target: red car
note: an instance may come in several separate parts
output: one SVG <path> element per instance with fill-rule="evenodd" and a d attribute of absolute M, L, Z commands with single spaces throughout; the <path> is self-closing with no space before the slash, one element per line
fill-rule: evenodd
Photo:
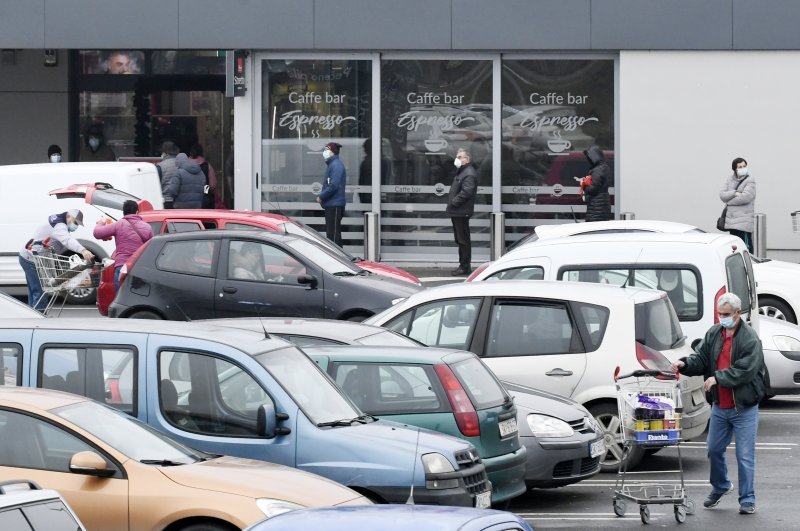
<path fill-rule="evenodd" d="M 128 199 L 136 200 L 140 206 L 139 215 L 152 227 L 154 235 L 190 231 L 214 229 L 263 230 L 303 236 L 332 252 L 337 254 L 354 263 L 367 271 L 421 285 L 419 279 L 410 273 L 388 265 L 362 259 L 351 255 L 313 229 L 300 222 L 284 215 L 249 211 L 206 209 L 179 209 L 153 210 L 150 203 L 103 183 L 78 184 L 62 189 L 54 190 L 49 193 L 58 197 L 84 197 L 87 203 L 100 207 L 113 208 L 121 211 L 123 202 Z M 107 316 L 109 306 L 115 296 L 113 284 L 114 267 L 106 267 L 103 271 L 97 295 L 97 307 L 102 315 Z M 126 271 L 124 266 L 120 278 L 120 284 Z"/>

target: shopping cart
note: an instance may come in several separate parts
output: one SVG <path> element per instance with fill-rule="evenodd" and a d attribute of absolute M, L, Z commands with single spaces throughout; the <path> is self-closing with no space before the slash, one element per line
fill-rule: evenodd
<path fill-rule="evenodd" d="M 48 316 L 60 297 L 62 301 L 58 311 L 59 316 L 66 302 L 68 292 L 77 288 L 95 288 L 99 285 L 100 275 L 100 265 L 83 260 L 80 255 L 65 256 L 54 253 L 51 249 L 46 248 L 33 253 L 33 258 L 42 288 L 43 294 L 36 303 L 35 308 L 43 298 L 49 297 L 43 313 Z"/>
<path fill-rule="evenodd" d="M 627 460 L 621 460 L 614 490 L 613 509 L 616 516 L 625 516 L 627 500 L 638 504 L 642 522 L 646 524 L 650 521 L 649 504 L 673 504 L 675 520 L 683 524 L 687 514 L 694 514 L 695 502 L 686 496 L 682 459 L 680 448 L 681 436 L 681 416 L 682 412 L 678 374 L 656 370 L 636 370 L 629 374 L 619 375 L 619 366 L 614 376 L 616 384 L 619 416 L 622 427 L 624 452 L 628 453 L 634 445 L 650 448 L 676 446 L 678 450 L 678 468 L 679 482 L 626 482 Z"/>

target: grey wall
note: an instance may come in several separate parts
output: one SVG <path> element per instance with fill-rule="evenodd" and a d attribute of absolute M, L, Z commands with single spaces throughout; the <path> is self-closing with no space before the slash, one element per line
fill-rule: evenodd
<path fill-rule="evenodd" d="M 794 0 L 349 0 L 1 0 L 0 5 L 0 48 L 70 48 L 219 49 L 242 48 L 272 50 L 484 50 L 488 51 L 690 49 L 703 50 L 800 49 L 800 2 Z"/>
<path fill-rule="evenodd" d="M 0 164 L 47 162 L 47 147 L 52 144 L 60 144 L 66 161 L 68 146 L 68 99 L 67 52 L 58 49 L 58 67 L 47 67 L 43 65 L 44 56 L 42 50 L 15 50 L 15 64 L 0 63 L 0 124 L 3 128 L 0 145 Z"/>

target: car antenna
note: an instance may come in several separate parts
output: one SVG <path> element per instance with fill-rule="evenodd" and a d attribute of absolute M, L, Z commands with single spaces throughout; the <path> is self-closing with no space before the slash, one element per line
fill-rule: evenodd
<path fill-rule="evenodd" d="M 571 204 L 570 206 L 570 210 L 571 210 L 572 217 L 575 223 L 577 223 L 579 222 L 577 218 L 575 213 L 574 208 Z"/>
<path fill-rule="evenodd" d="M 261 324 L 265 339 L 270 339 L 270 336 L 266 329 L 266 328 L 263 322 L 263 316 L 261 315 L 263 308 L 260 306 L 256 306 L 258 313 L 258 317 L 260 325 Z"/>
<path fill-rule="evenodd" d="M 405 504 L 411 505 L 415 504 L 413 496 L 414 490 L 415 473 L 417 462 L 419 459 L 419 450 L 420 428 L 416 427 L 417 435 L 415 448 L 414 455 L 414 460 L 412 468 L 411 482 L 410 493 L 408 498 Z"/>
<path fill-rule="evenodd" d="M 632 276 L 635 275 L 635 270 L 644 248 L 640 248 L 639 254 L 638 254 L 636 259 L 634 262 L 633 266 L 630 270 L 628 275 L 626 277 L 625 282 L 619 287 L 623 288 L 626 288 Z"/>

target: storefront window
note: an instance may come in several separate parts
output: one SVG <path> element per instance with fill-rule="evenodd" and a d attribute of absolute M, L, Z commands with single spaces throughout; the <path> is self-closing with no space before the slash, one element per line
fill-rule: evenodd
<path fill-rule="evenodd" d="M 459 148 L 467 149 L 477 170 L 479 185 L 474 217 L 471 223 L 473 262 L 488 258 L 489 230 L 488 214 L 491 210 L 492 88 L 492 60 L 384 60 L 381 67 L 381 125 L 382 147 L 381 180 L 381 254 L 384 259 L 404 259 L 414 255 L 426 259 L 455 258 L 456 253 L 451 222 L 445 212 L 448 190 L 455 174 L 454 158 Z"/>
<path fill-rule="evenodd" d="M 126 50 L 90 50 L 80 52 L 80 70 L 82 74 L 143 74 L 145 67 L 145 59 L 144 52 L 140 51 Z"/>
<path fill-rule="evenodd" d="M 371 132 L 371 62 L 364 60 L 262 60 L 262 168 L 261 189 L 262 211 L 278 211 L 299 219 L 324 233 L 324 214 L 317 201 L 326 167 L 322 154 L 324 145 L 332 141 L 342 146 L 339 154 L 347 173 L 346 207 L 342 233 L 345 246 L 355 246 L 359 254 L 363 246 L 362 211 L 371 209 L 371 160 L 368 156 Z"/>
<path fill-rule="evenodd" d="M 601 147 L 613 173 L 615 149 L 614 140 L 614 73 L 613 60 L 544 60 L 504 60 L 502 67 L 502 130 L 503 138 L 501 152 L 502 209 L 506 214 L 506 229 L 507 243 L 512 242 L 544 220 L 565 220 L 582 219 L 586 213 L 575 178 L 587 175 L 590 167 L 582 151 L 595 142 Z"/>

